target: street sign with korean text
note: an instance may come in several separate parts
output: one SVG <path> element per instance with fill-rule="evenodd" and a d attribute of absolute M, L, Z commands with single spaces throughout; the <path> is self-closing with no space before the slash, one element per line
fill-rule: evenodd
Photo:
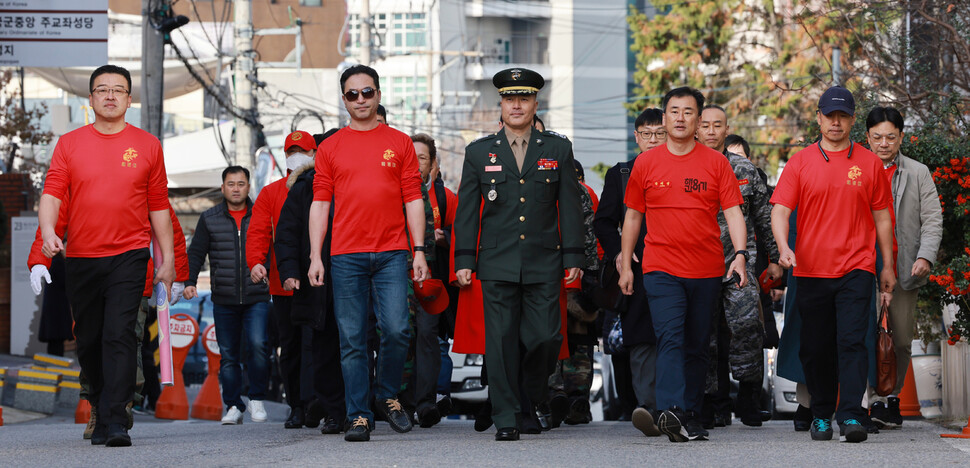
<path fill-rule="evenodd" d="M 108 0 L 0 0 L 0 66 L 19 67 L 51 67 L 100 66 L 108 62 L 107 40 L 108 36 Z"/>

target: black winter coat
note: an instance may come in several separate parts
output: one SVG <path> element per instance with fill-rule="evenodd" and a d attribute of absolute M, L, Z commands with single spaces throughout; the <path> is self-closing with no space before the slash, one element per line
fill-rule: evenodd
<path fill-rule="evenodd" d="M 333 310 L 332 295 L 332 284 L 329 252 L 331 239 L 329 228 L 322 249 L 322 259 L 325 270 L 324 286 L 311 287 L 307 275 L 310 264 L 310 247 L 308 227 L 309 212 L 313 199 L 313 180 L 315 173 L 312 164 L 291 172 L 287 183 L 289 190 L 277 223 L 274 249 L 280 281 L 284 282 L 289 278 L 298 278 L 301 288 L 293 291 L 291 317 L 293 324 L 304 325 L 323 331 L 327 312 Z M 330 221 L 328 225 L 332 226 L 333 216 L 333 204 L 331 204 Z"/>
<path fill-rule="evenodd" d="M 210 277 L 213 303 L 223 305 L 247 305 L 270 300 L 268 286 L 265 282 L 253 283 L 250 278 L 250 271 L 247 265 L 245 252 L 246 234 L 252 212 L 252 201 L 247 199 L 247 212 L 242 220 L 242 224 L 238 229 L 235 220 L 229 212 L 228 207 L 225 201 L 203 212 L 187 252 L 190 274 L 184 286 L 195 286 L 201 268 L 208 254 L 210 264 Z"/>
<path fill-rule="evenodd" d="M 621 251 L 621 238 L 618 229 L 622 224 L 625 215 L 624 192 L 620 164 L 618 164 L 608 170 L 604 179 L 604 186 L 593 222 L 594 231 L 604 251 L 604 261 L 613 261 Z M 635 262 L 631 264 L 634 274 L 634 294 L 628 297 L 628 309 L 621 314 L 624 346 L 628 347 L 643 344 L 656 344 L 656 338 L 643 284 L 642 269 L 639 263 Z M 646 232 L 645 221 L 642 225 L 634 251 L 638 259 L 642 258 L 644 246 L 643 237 Z M 631 160 L 628 166 L 632 173 L 633 164 Z"/>

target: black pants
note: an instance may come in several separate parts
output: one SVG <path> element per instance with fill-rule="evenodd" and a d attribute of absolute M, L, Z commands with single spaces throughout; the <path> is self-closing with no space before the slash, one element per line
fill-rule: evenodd
<path fill-rule="evenodd" d="M 339 422 L 346 418 L 346 407 L 343 376 L 340 359 L 341 358 L 338 328 L 335 317 L 332 310 L 327 312 L 323 331 L 311 328 L 312 346 L 313 397 L 322 403 L 327 415 Z"/>
<path fill-rule="evenodd" d="M 287 402 L 291 408 L 302 407 L 304 403 L 302 396 L 300 381 L 301 377 L 302 326 L 293 324 L 291 318 L 292 296 L 273 295 L 273 313 L 278 334 L 280 350 L 279 365 Z"/>
<path fill-rule="evenodd" d="M 867 385 L 868 365 L 868 356 L 865 342 L 869 320 L 870 302 L 875 291 L 875 278 L 872 273 L 861 270 L 854 270 L 839 278 L 821 278 L 799 277 L 796 300 L 802 321 L 800 357 L 811 399 L 811 410 L 815 418 L 829 419 L 834 412 L 838 422 L 853 418 L 861 420 L 864 415 L 861 403 Z M 836 410 L 837 397 L 839 402 Z"/>
<path fill-rule="evenodd" d="M 145 282 L 149 252 L 145 248 L 128 251 L 115 256 L 94 258 L 69 257 L 66 261 L 67 291 L 75 322 L 74 331 L 77 342 L 78 361 L 91 386 L 89 400 L 97 410 L 99 424 L 124 424 L 127 418 L 125 408 L 135 391 L 136 363 L 136 345 L 135 324 Z"/>
<path fill-rule="evenodd" d="M 438 331 L 441 315 L 431 314 L 419 309 L 416 313 L 415 319 L 416 323 L 415 354 L 415 402 L 418 409 L 436 404 L 437 383 L 441 367 L 441 348 L 438 341 Z"/>

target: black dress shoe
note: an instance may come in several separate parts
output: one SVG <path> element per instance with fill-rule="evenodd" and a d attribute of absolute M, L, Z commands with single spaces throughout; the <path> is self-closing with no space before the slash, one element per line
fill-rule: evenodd
<path fill-rule="evenodd" d="M 108 424 L 107 435 L 105 445 L 108 447 L 127 447 L 132 445 L 131 439 L 123 424 Z"/>
<path fill-rule="evenodd" d="M 813 419 L 813 416 L 810 409 L 799 404 L 793 417 L 794 430 L 797 432 L 806 432 L 810 430 Z"/>
<path fill-rule="evenodd" d="M 487 400 L 475 417 L 474 429 L 478 432 L 483 432 L 492 426 L 493 422 L 491 414 L 492 409 L 490 401 Z"/>
<path fill-rule="evenodd" d="M 441 419 L 441 415 L 436 405 L 427 405 L 417 410 L 417 415 L 420 422 L 420 427 L 425 428 L 429 428 L 439 423 Z"/>
<path fill-rule="evenodd" d="M 518 441 L 520 438 L 520 434 L 518 429 L 514 428 L 502 428 L 497 431 L 495 438 L 496 441 Z"/>
<path fill-rule="evenodd" d="M 304 426 L 311 428 L 317 428 L 321 420 L 326 416 L 326 410 L 323 405 L 318 399 L 313 399 L 308 403 L 306 408 Z"/>
<path fill-rule="evenodd" d="M 542 432 L 537 419 L 534 413 L 530 414 L 529 415 L 529 411 L 521 413 L 521 417 L 522 416 L 520 425 L 521 429 L 521 433 L 528 434 L 540 434 Z"/>
<path fill-rule="evenodd" d="M 326 417 L 322 422 L 321 430 L 321 434 L 339 434 L 342 429 L 340 423 L 334 418 L 330 417 Z"/>
<path fill-rule="evenodd" d="M 554 428 L 560 427 L 561 424 L 566 417 L 570 409 L 570 402 L 568 396 L 561 394 L 556 394 L 549 402 L 551 413 L 550 425 Z"/>
<path fill-rule="evenodd" d="M 290 429 L 297 428 L 302 428 L 305 422 L 305 413 L 303 407 L 292 407 L 288 418 L 284 424 L 284 428 Z"/>
<path fill-rule="evenodd" d="M 95 426 L 90 439 L 92 445 L 103 445 L 106 443 L 108 430 L 107 425 L 96 422 Z"/>

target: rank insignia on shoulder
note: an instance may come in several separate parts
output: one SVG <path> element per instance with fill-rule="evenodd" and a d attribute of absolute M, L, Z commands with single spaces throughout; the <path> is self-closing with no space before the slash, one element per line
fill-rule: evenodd
<path fill-rule="evenodd" d="M 559 137 L 568 141 L 568 139 L 566 136 L 550 130 L 546 130 L 544 133 L 554 136 Z"/>
<path fill-rule="evenodd" d="M 484 141 L 488 139 L 493 138 L 497 135 L 495 134 L 491 134 L 479 138 L 472 141 L 469 145 Z"/>

